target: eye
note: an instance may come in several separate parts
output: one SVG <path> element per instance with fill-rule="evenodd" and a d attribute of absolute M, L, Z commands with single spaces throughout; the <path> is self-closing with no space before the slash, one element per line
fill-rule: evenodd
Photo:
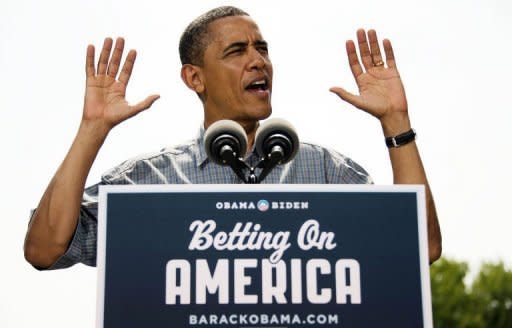
<path fill-rule="evenodd" d="M 237 55 L 242 53 L 243 49 L 241 48 L 236 48 L 234 49 L 227 53 L 229 54 L 226 55 Z"/>
<path fill-rule="evenodd" d="M 264 55 L 268 54 L 268 46 L 260 46 L 259 45 L 258 50 L 261 54 L 266 54 Z"/>

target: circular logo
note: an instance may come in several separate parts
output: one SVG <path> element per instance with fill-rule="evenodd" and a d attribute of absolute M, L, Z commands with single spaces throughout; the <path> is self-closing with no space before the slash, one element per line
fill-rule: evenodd
<path fill-rule="evenodd" d="M 259 200 L 257 204 L 257 208 L 261 211 L 264 212 L 268 210 L 269 208 L 269 202 L 266 200 Z"/>

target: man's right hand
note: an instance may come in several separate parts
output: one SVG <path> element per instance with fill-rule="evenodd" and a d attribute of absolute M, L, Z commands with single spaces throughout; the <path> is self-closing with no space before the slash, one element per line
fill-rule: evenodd
<path fill-rule="evenodd" d="M 96 69 L 94 65 L 94 46 L 88 46 L 86 63 L 87 83 L 82 120 L 73 144 L 44 193 L 29 225 L 24 246 L 26 259 L 34 266 L 40 268 L 47 268 L 54 264 L 69 248 L 70 243 L 77 227 L 83 191 L 88 174 L 97 154 L 109 132 L 114 126 L 127 119 L 150 107 L 159 96 L 155 95 L 149 96 L 143 101 L 133 106 L 129 105 L 125 98 L 126 88 L 135 62 L 136 52 L 132 50 L 128 54 L 117 79 L 125 41 L 121 38 L 117 39 L 114 51 L 110 59 L 113 42 L 111 38 L 107 38 L 104 43 Z"/>
<path fill-rule="evenodd" d="M 86 89 L 82 122 L 84 124 L 93 124 L 96 132 L 107 134 L 116 125 L 150 107 L 159 97 L 159 95 L 153 95 L 149 96 L 144 100 L 134 105 L 129 105 L 125 98 L 126 90 L 134 65 L 136 58 L 136 50 L 130 50 L 127 55 L 124 63 L 117 79 L 124 47 L 124 38 L 117 38 L 111 59 L 110 56 L 112 50 L 113 42 L 112 38 L 106 38 L 96 68 L 94 65 L 95 50 L 93 45 L 89 45 L 87 49 L 86 66 Z"/>

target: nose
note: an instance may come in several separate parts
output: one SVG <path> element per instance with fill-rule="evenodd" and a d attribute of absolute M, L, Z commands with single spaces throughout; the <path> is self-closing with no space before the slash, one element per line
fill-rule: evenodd
<path fill-rule="evenodd" d="M 260 70 L 264 68 L 267 64 L 267 60 L 258 50 L 253 47 L 251 47 L 249 53 L 249 60 L 248 69 L 251 70 Z"/>

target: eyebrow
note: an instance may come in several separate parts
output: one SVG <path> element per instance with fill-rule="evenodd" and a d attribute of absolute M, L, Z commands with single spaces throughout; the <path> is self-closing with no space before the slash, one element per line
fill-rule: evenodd
<path fill-rule="evenodd" d="M 237 48 L 245 48 L 248 46 L 248 42 L 234 42 L 226 47 L 223 51 L 223 55 L 225 55 L 230 51 Z M 268 43 L 266 41 L 262 40 L 257 40 L 259 41 L 255 41 L 254 44 L 257 47 L 262 47 L 260 46 L 268 47 Z"/>

